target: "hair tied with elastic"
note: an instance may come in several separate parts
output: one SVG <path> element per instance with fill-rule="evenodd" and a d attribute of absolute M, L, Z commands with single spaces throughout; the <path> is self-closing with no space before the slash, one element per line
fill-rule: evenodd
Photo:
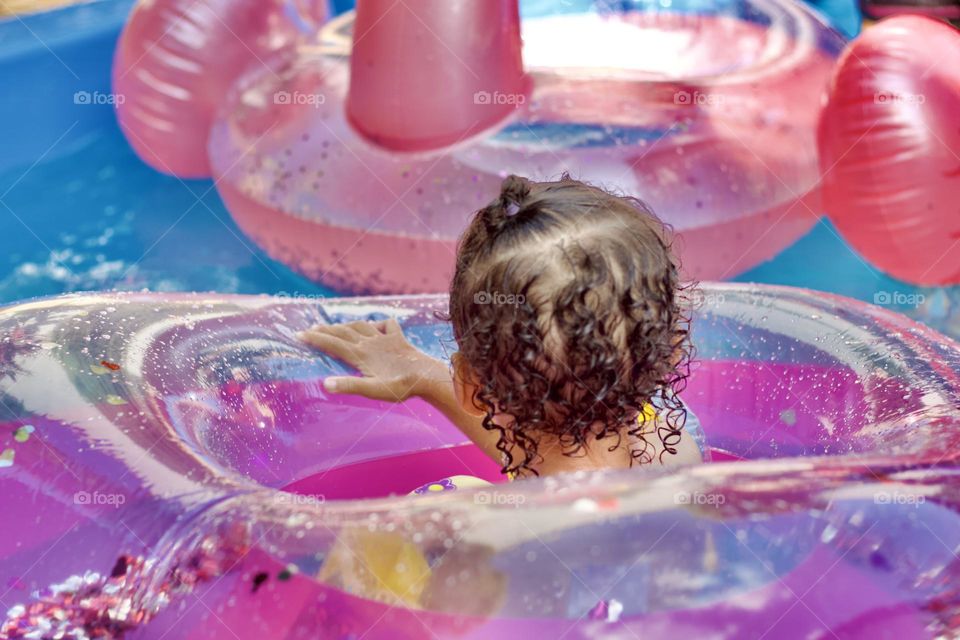
<path fill-rule="evenodd" d="M 524 203 L 531 191 L 531 183 L 525 178 L 511 174 L 502 182 L 499 198 L 482 211 L 485 228 L 490 236 L 497 236 L 515 215 L 524 207 Z"/>
<path fill-rule="evenodd" d="M 510 175 L 501 184 L 500 202 L 508 216 L 516 214 L 522 206 L 525 199 L 529 196 L 531 189 L 530 181 L 525 178 L 515 175 Z"/>

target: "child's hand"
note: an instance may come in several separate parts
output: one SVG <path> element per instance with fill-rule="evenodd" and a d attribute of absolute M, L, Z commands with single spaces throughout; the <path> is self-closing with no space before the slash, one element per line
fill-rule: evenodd
<path fill-rule="evenodd" d="M 449 373 L 442 363 L 424 354 L 411 345 L 405 338 L 398 323 L 392 319 L 379 322 L 357 322 L 333 325 L 318 325 L 300 334 L 302 340 L 359 370 L 363 377 L 345 376 L 333 376 L 325 379 L 324 387 L 332 393 L 355 394 L 378 400 L 401 402 L 419 393 L 423 381 L 428 377 L 436 377 L 439 365 L 449 380 Z"/>

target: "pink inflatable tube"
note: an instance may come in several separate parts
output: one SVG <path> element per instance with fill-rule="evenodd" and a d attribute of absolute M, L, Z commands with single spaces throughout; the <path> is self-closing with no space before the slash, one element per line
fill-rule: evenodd
<path fill-rule="evenodd" d="M 726 279 L 772 256 L 808 230 L 821 214 L 815 130 L 823 90 L 844 41 L 801 4 L 771 0 L 702 3 L 698 0 L 673 0 L 668 10 L 648 2 L 520 2 L 520 21 L 516 0 L 428 1 L 413 3 L 361 0 L 357 11 L 326 24 L 315 43 L 302 44 L 239 77 L 212 125 L 208 150 L 218 190 L 240 226 L 273 256 L 310 277 L 350 292 L 407 293 L 445 290 L 452 272 L 454 246 L 470 215 L 488 201 L 507 172 L 552 179 L 564 172 L 642 197 L 683 236 L 680 249 L 687 274 L 700 279 Z"/>
<path fill-rule="evenodd" d="M 716 462 L 667 473 L 650 469 L 560 477 L 411 497 L 406 494 L 421 483 L 462 472 L 496 480 L 497 469 L 441 418 L 423 404 L 387 405 L 325 394 L 321 380 L 344 367 L 300 345 L 294 333 L 314 323 L 395 316 L 416 346 L 442 358 L 451 346 L 449 327 L 433 319 L 446 303 L 444 296 L 310 300 L 202 295 L 116 294 L 70 296 L 10 306 L 0 313 L 0 395 L 2 399 L 0 597 L 7 614 L 0 627 L 2 638 L 490 638 L 754 637 L 933 638 L 956 632 L 960 613 L 960 517 L 958 460 L 960 445 L 960 345 L 904 317 L 854 301 L 793 289 L 711 284 L 694 319 L 699 362 L 684 398 L 700 418 Z M 349 548 L 355 562 L 331 571 Z M 438 585 L 442 599 L 426 597 Z"/>

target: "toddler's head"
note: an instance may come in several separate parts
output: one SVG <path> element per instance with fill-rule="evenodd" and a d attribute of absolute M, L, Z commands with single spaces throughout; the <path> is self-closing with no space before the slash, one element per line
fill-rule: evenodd
<path fill-rule="evenodd" d="M 638 440 L 632 451 L 634 461 L 651 462 L 654 451 L 674 452 L 686 415 L 677 395 L 686 377 L 689 357 L 688 320 L 682 308 L 678 268 L 670 248 L 668 230 L 640 200 L 618 196 L 565 176 L 557 182 L 533 182 L 513 175 L 504 181 L 499 198 L 478 212 L 461 239 L 450 297 L 450 316 L 459 350 L 457 376 L 466 380 L 475 404 L 485 411 L 484 427 L 500 432 L 499 448 L 504 454 L 504 472 L 527 472 L 544 452 L 537 449 L 545 437 L 566 455 L 576 455 L 600 439 L 620 445 L 620 439 L 631 435 Z M 659 421 L 637 419 L 655 396 L 661 408 Z M 651 446 L 650 437 L 657 437 L 663 447 Z"/>

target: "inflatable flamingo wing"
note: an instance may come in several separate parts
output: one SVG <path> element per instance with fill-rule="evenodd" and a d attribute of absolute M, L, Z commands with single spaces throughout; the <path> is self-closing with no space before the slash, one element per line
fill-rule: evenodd
<path fill-rule="evenodd" d="M 829 100 L 822 112 L 818 134 L 825 206 L 840 232 L 864 257 L 890 275 L 920 286 L 960 284 L 960 129 L 957 125 L 960 101 L 960 31 L 937 20 L 916 16 L 901 16 L 886 20 L 868 29 L 847 48 L 834 71 Z"/>
<path fill-rule="evenodd" d="M 266 65 L 270 54 L 304 37 L 325 19 L 325 0 L 304 0 L 302 14 L 293 0 L 141 0 L 135 7 L 118 43 L 113 72 L 119 122 L 132 147 L 142 159 L 157 170 L 185 178 L 206 177 L 210 175 L 206 146 L 211 122 L 217 106 L 239 73 L 251 64 Z"/>

